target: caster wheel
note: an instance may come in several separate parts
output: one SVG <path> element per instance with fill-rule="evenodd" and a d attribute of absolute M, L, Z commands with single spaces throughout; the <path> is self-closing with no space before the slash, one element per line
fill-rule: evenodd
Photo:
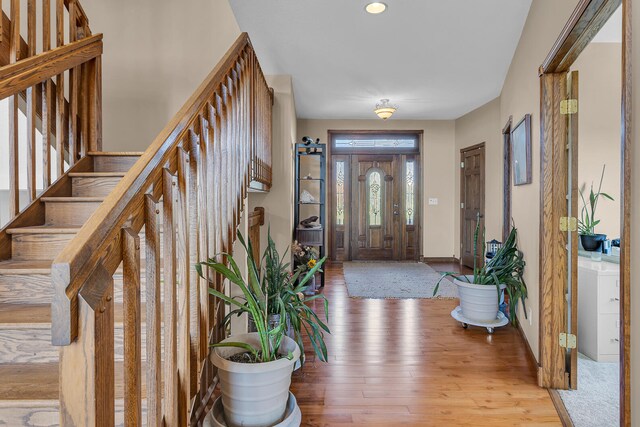
<path fill-rule="evenodd" d="M 463 322 L 462 321 L 461 326 L 465 329 L 469 328 L 468 327 L 468 324 Z"/>
<path fill-rule="evenodd" d="M 489 334 L 493 334 L 494 332 L 494 328 L 489 327 L 488 329 L 487 327 L 487 331 Z"/>

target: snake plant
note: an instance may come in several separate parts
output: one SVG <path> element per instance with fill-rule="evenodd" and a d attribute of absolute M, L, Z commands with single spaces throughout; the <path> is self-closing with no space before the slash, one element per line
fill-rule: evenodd
<path fill-rule="evenodd" d="M 584 193 L 586 188 L 586 183 L 582 185 L 579 191 L 583 206 L 581 211 L 581 215 L 578 224 L 578 230 L 580 235 L 595 235 L 595 227 L 601 222 L 595 218 L 596 214 L 596 209 L 598 205 L 599 198 L 602 197 L 611 201 L 615 200 L 608 194 L 601 191 L 606 165 L 603 165 L 602 173 L 597 192 L 594 192 L 593 183 L 591 185 L 588 203 L 585 199 Z"/>
<path fill-rule="evenodd" d="M 278 255 L 273 241 L 269 233 L 267 248 L 263 257 L 263 269 L 258 268 L 251 241 L 246 242 L 240 230 L 236 235 L 246 254 L 247 278 L 245 279 L 233 255 L 224 253 L 229 266 L 213 258 L 195 265 L 199 275 L 204 278 L 203 268 L 209 268 L 218 273 L 240 288 L 242 296 L 231 297 L 211 287 L 209 293 L 220 299 L 233 309 L 225 318 L 225 323 L 233 315 L 248 313 L 254 322 L 261 346 L 257 349 L 248 344 L 240 342 L 213 343 L 212 347 L 236 347 L 244 349 L 251 354 L 256 362 L 267 362 L 275 360 L 279 357 L 278 351 L 287 329 L 287 321 L 280 321 L 276 326 L 270 325 L 270 315 L 277 314 L 282 319 L 289 318 L 296 334 L 296 339 L 303 352 L 301 328 L 305 329 L 316 352 L 321 360 L 327 361 L 327 351 L 323 336 L 323 331 L 330 333 L 329 328 L 321 321 L 313 310 L 304 303 L 314 299 L 323 298 L 325 303 L 325 311 L 328 320 L 328 303 L 322 294 L 302 301 L 300 295 L 307 283 L 319 269 L 325 260 L 321 260 L 298 281 L 299 273 L 290 274 L 288 270 L 289 264 L 282 261 Z"/>

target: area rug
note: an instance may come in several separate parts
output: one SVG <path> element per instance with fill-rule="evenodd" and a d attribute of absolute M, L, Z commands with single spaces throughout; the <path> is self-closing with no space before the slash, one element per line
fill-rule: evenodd
<path fill-rule="evenodd" d="M 442 275 L 424 263 L 410 262 L 373 262 L 344 262 L 344 276 L 348 291 L 350 297 L 361 298 L 386 299 L 434 298 L 433 290 Z M 440 284 L 439 291 L 436 298 L 454 298 L 458 297 L 456 286 L 446 278 Z"/>
<path fill-rule="evenodd" d="M 619 363 L 606 363 L 596 362 L 579 353 L 578 360 L 578 390 L 560 390 L 559 393 L 572 420 L 575 427 L 591 427 L 614 426 L 619 425 Z"/>

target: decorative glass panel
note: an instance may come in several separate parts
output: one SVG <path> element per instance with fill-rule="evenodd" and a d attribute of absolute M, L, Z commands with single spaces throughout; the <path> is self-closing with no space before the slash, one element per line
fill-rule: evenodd
<path fill-rule="evenodd" d="M 381 187 L 382 179 L 380 171 L 373 171 L 369 173 L 368 180 L 368 204 L 369 226 L 380 226 L 382 222 L 382 214 L 381 210 L 382 202 L 382 185 Z"/>
<path fill-rule="evenodd" d="M 405 190 L 406 198 L 405 202 L 406 216 L 406 225 L 414 225 L 414 216 L 415 210 L 414 206 L 415 196 L 415 183 L 414 181 L 415 165 L 413 161 L 406 163 L 406 173 L 405 180 L 406 186 Z"/>
<path fill-rule="evenodd" d="M 345 180 L 344 161 L 337 161 L 336 164 L 336 225 L 344 225 L 344 211 L 345 195 L 344 190 Z"/>

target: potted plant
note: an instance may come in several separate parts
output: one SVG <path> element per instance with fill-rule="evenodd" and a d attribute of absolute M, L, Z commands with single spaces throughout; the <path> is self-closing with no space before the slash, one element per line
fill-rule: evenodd
<path fill-rule="evenodd" d="M 589 196 L 589 201 L 587 202 L 584 195 L 586 184 L 583 184 L 579 191 L 583 205 L 578 225 L 578 230 L 583 248 L 588 251 L 598 251 L 602 243 L 608 237 L 604 234 L 596 234 L 595 227 L 601 222 L 596 217 L 596 211 L 600 197 L 613 201 L 615 200 L 609 195 L 601 191 L 606 165 L 603 165 L 602 173 L 597 192 L 594 192 L 592 181 Z"/>
<path fill-rule="evenodd" d="M 320 294 L 309 296 L 303 294 L 304 290 L 313 287 L 308 284 L 315 280 L 315 274 L 319 272 L 326 259 L 317 260 L 317 252 L 315 248 L 305 247 L 308 259 L 304 266 L 300 265 L 293 274 L 289 269 L 291 263 L 285 263 L 286 253 L 281 258 L 269 231 L 267 247 L 264 253 L 261 264 L 265 266 L 264 279 L 270 300 L 269 307 L 274 307 L 281 302 L 285 306 L 287 328 L 290 337 L 295 339 L 302 351 L 302 359 L 304 359 L 304 348 L 303 335 L 307 336 L 317 357 L 323 362 L 327 362 L 327 351 L 322 332 L 330 333 L 329 328 L 307 304 L 315 300 L 321 300 L 324 305 L 325 318 L 328 322 L 328 301 L 324 295 Z M 271 312 L 273 322 L 280 321 L 280 313 Z"/>
<path fill-rule="evenodd" d="M 253 320 L 257 332 L 237 335 L 212 345 L 211 361 L 217 367 L 222 394 L 222 404 L 226 421 L 231 426 L 271 426 L 283 420 L 289 396 L 289 388 L 294 365 L 301 355 L 301 348 L 296 341 L 286 335 L 287 322 L 280 320 L 290 317 L 293 328 L 299 326 L 316 333 L 312 341 L 326 360 L 326 348 L 323 338 L 323 330 L 329 332 L 328 328 L 309 307 L 302 308 L 295 298 L 324 261 L 318 262 L 315 267 L 308 271 L 297 286 L 291 286 L 292 280 L 298 280 L 297 275 L 286 272 L 287 266 L 280 261 L 271 238 L 264 257 L 264 270 L 257 269 L 250 240 L 247 244 L 239 231 L 238 238 L 246 253 L 247 275 L 246 280 L 232 255 L 226 254 L 229 266 L 212 259 L 196 264 L 196 270 L 204 278 L 203 268 L 209 268 L 222 275 L 242 291 L 242 297 L 230 297 L 212 288 L 208 292 L 233 308 L 232 314 L 248 313 Z"/>
<path fill-rule="evenodd" d="M 524 307 L 527 291 L 523 275 L 525 264 L 523 253 L 517 249 L 517 229 L 513 226 L 503 246 L 499 248 L 493 258 L 480 267 L 477 266 L 478 242 L 480 223 L 478 216 L 474 237 L 474 264 L 473 275 L 465 275 L 453 272 L 443 273 L 432 294 L 436 295 L 441 281 L 448 277 L 453 277 L 458 290 L 462 312 L 466 318 L 482 323 L 496 320 L 498 314 L 501 291 L 507 292 L 510 317 L 513 325 L 517 325 L 516 312 L 518 301 L 522 301 Z M 482 259 L 484 259 L 484 243 L 482 243 Z"/>
<path fill-rule="evenodd" d="M 296 264 L 298 265 L 297 269 L 302 273 L 311 269 L 316 265 L 319 255 L 318 251 L 315 247 L 300 244 L 298 241 L 293 241 L 292 250 Z M 304 291 L 306 295 L 313 295 L 316 290 L 316 280 L 315 275 L 311 279 L 308 286 Z"/>

